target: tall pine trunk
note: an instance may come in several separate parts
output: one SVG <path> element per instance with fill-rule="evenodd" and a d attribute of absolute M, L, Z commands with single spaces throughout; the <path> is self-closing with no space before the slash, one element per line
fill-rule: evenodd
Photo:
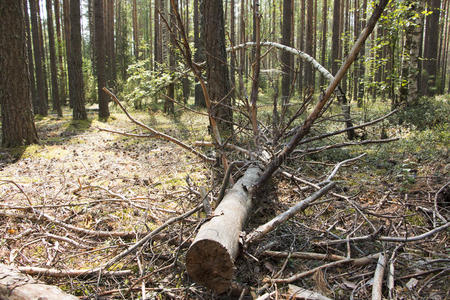
<path fill-rule="evenodd" d="M 223 11 L 223 4 L 222 0 L 210 0 L 202 2 L 202 14 L 205 22 L 209 26 L 204 26 L 204 41 L 206 57 L 206 68 L 208 87 L 208 91 L 212 104 L 211 110 L 212 116 L 216 119 L 220 133 L 225 139 L 233 136 L 233 116 L 231 108 L 230 86 L 226 55 L 225 40 L 225 27 Z"/>
<path fill-rule="evenodd" d="M 0 101 L 2 120 L 2 146 L 7 147 L 14 147 L 38 142 L 37 132 L 34 124 L 34 120 L 31 103 L 31 96 L 27 54 L 26 47 L 24 6 L 22 1 L 12 0 L 2 0 L 0 3 L 0 14 L 2 17 L 0 24 L 0 70 L 9 76 L 0 76 Z"/>
<path fill-rule="evenodd" d="M 42 56 L 40 44 L 39 39 L 39 28 L 38 21 L 37 8 L 38 0 L 29 0 L 30 5 L 30 9 L 32 29 L 34 56 L 36 71 L 37 98 L 38 100 L 35 107 L 35 113 L 45 116 L 48 114 L 47 101 L 45 90 L 45 81 L 44 76 Z"/>
<path fill-rule="evenodd" d="M 284 50 L 281 55 L 282 73 L 283 71 L 282 79 L 281 98 L 284 106 L 288 104 L 289 100 L 292 77 L 293 59 L 292 54 Z M 283 8 L 282 39 L 281 43 L 287 46 L 292 47 L 292 42 L 291 38 L 293 29 L 292 27 L 293 23 L 293 0 L 283 0 Z"/>
<path fill-rule="evenodd" d="M 70 32 L 71 60 L 72 68 L 69 68 L 69 82 L 73 82 L 70 85 L 70 96 L 73 107 L 73 120 L 83 120 L 87 119 L 87 116 L 85 108 L 84 87 L 82 69 L 81 37 L 80 12 L 80 0 L 70 0 Z"/>
<path fill-rule="evenodd" d="M 97 89 L 99 108 L 99 118 L 104 119 L 108 118 L 110 114 L 108 106 L 108 100 L 106 94 L 102 91 L 103 87 L 106 87 L 106 73 L 105 66 L 106 62 L 105 53 L 105 36 L 104 21 L 103 0 L 94 0 L 94 11 L 95 19 L 94 17 L 95 35 L 95 62 L 97 73 Z"/>
<path fill-rule="evenodd" d="M 62 117 L 62 113 L 59 95 L 58 75 L 56 61 L 57 60 L 56 55 L 54 35 L 52 5 L 51 0 L 46 0 L 47 20 L 48 35 L 50 55 L 50 60 L 51 80 L 52 86 L 53 110 L 56 111 L 59 117 Z"/>
<path fill-rule="evenodd" d="M 33 59 L 32 43 L 31 42 L 32 36 L 31 38 L 30 22 L 28 12 L 28 7 L 27 0 L 23 0 L 24 9 L 25 27 L 27 39 L 27 50 L 28 66 L 30 78 L 30 86 L 32 98 L 32 103 L 34 111 L 36 111 L 38 103 L 37 99 L 37 95 L 35 75 L 35 71 Z"/>

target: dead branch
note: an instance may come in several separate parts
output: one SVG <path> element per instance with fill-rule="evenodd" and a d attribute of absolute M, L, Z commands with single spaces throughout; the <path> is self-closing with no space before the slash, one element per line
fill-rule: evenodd
<path fill-rule="evenodd" d="M 63 292 L 62 290 L 55 286 L 43 284 L 29 276 L 21 273 L 17 268 L 3 264 L 0 264 L 0 299 L 23 300 L 38 299 L 59 300 L 75 300 L 79 298 Z"/>
<path fill-rule="evenodd" d="M 383 298 L 382 293 L 382 286 L 386 261 L 384 254 L 380 254 L 378 260 L 373 280 L 372 293 L 372 300 L 380 300 Z"/>
<path fill-rule="evenodd" d="M 163 224 L 154 230 L 150 232 L 144 237 L 124 251 L 113 258 L 103 265 L 102 269 L 107 269 L 118 262 L 125 257 L 130 254 L 134 252 L 150 240 L 155 238 L 158 234 L 170 225 L 186 218 L 203 208 L 203 204 L 201 204 L 179 216 L 173 217 L 168 220 Z"/>
<path fill-rule="evenodd" d="M 350 242 L 361 242 L 369 240 L 375 240 L 387 242 L 410 242 L 419 241 L 427 238 L 439 232 L 444 230 L 450 226 L 450 222 L 448 222 L 441 226 L 420 235 L 408 237 L 401 237 L 381 236 L 377 237 L 377 232 L 369 235 L 339 240 L 324 241 L 316 243 L 318 246 L 335 245 Z"/>
<path fill-rule="evenodd" d="M 164 133 L 158 131 L 152 128 L 133 118 L 127 111 L 114 94 L 105 87 L 103 89 L 110 97 L 121 109 L 132 122 L 141 127 L 147 130 L 156 137 L 173 143 L 194 154 L 200 158 L 205 162 L 209 163 L 213 163 L 216 161 L 214 158 L 210 158 L 188 145 L 177 139 Z"/>
<path fill-rule="evenodd" d="M 96 231 L 74 226 L 63 222 L 51 216 L 41 212 L 35 210 L 38 215 L 25 215 L 13 214 L 0 210 L 0 215 L 12 218 L 16 218 L 27 219 L 38 222 L 43 220 L 39 217 L 41 217 L 52 223 L 56 224 L 60 226 L 75 232 L 92 236 L 101 237 L 113 237 L 132 238 L 136 236 L 136 233 L 132 232 L 112 231 Z"/>
<path fill-rule="evenodd" d="M 260 226 L 247 235 L 244 243 L 248 244 L 252 243 L 260 239 L 268 233 L 270 232 L 299 212 L 305 209 L 309 204 L 322 196 L 327 193 L 330 189 L 334 187 L 335 183 L 331 182 L 324 187 L 307 198 L 301 201 L 294 206 L 290 208 L 286 211 L 274 218 L 268 222 Z"/>
<path fill-rule="evenodd" d="M 352 264 L 356 261 L 370 263 L 375 261 L 373 260 L 378 259 L 378 258 L 380 254 L 379 253 L 367 256 L 367 259 L 363 260 L 359 259 L 360 258 L 356 259 L 347 258 L 343 260 L 336 261 L 314 268 L 310 270 L 293 275 L 291 277 L 280 279 L 272 279 L 266 280 L 272 283 L 291 283 L 298 280 L 302 278 L 313 274 L 317 271 L 322 270 L 326 268 L 333 267 L 344 264 Z"/>
<path fill-rule="evenodd" d="M 17 268 L 21 271 L 19 272 L 25 273 L 29 275 L 34 275 L 56 277 L 69 277 L 92 276 L 96 276 L 101 272 L 102 276 L 112 277 L 127 276 L 133 272 L 131 270 L 109 271 L 105 271 L 101 268 L 96 268 L 88 270 L 77 270 L 73 269 L 65 270 L 51 268 L 31 267 L 33 266 L 26 267 L 22 266 Z"/>

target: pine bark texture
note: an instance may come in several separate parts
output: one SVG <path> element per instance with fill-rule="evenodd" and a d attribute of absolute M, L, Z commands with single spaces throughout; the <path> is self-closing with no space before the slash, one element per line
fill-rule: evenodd
<path fill-rule="evenodd" d="M 206 63 L 207 85 L 209 96 L 212 102 L 211 112 L 217 123 L 220 133 L 225 137 L 230 137 L 233 132 L 233 128 L 232 124 L 233 116 L 231 108 L 231 91 L 227 63 L 225 43 L 225 28 L 223 10 L 223 2 L 220 0 L 209 0 L 202 3 L 202 11 L 205 25 L 204 28 L 204 40 L 206 59 Z"/>
<path fill-rule="evenodd" d="M 37 95 L 35 75 L 35 71 L 33 59 L 32 43 L 32 39 L 30 27 L 30 21 L 28 11 L 28 0 L 23 0 L 24 9 L 25 25 L 26 34 L 27 42 L 27 50 L 28 66 L 30 78 L 30 84 L 32 99 L 32 103 L 33 111 L 37 111 L 38 102 L 37 101 Z"/>
<path fill-rule="evenodd" d="M 249 167 L 242 178 L 238 180 L 231 190 L 228 191 L 224 198 L 215 210 L 214 217 L 200 228 L 198 233 L 187 253 L 186 258 L 186 266 L 188 274 L 193 280 L 206 286 L 219 293 L 225 292 L 230 287 L 231 281 L 233 275 L 234 263 L 239 251 L 239 236 L 248 215 L 252 206 L 252 197 L 248 191 L 256 182 L 259 177 L 261 170 L 257 167 Z"/>
<path fill-rule="evenodd" d="M 2 0 L 0 3 L 0 16 L 2 20 L 0 23 L 0 70 L 2 70 L 0 77 L 0 101 L 2 117 L 2 146 L 7 147 L 14 147 L 38 142 L 37 132 L 34 124 L 34 120 L 31 103 L 31 96 L 25 33 L 24 10 L 23 2 L 15 0 Z"/>
<path fill-rule="evenodd" d="M 337 72 L 339 68 L 339 59 L 340 37 L 340 12 L 341 0 L 335 0 L 333 9 L 332 36 L 331 59 L 331 71 L 334 76 Z"/>
<path fill-rule="evenodd" d="M 38 0 L 29 0 L 32 29 L 33 44 L 34 56 L 36 71 L 37 102 L 36 110 L 35 113 L 45 116 L 48 114 L 47 99 L 45 89 L 45 84 L 42 55 L 42 49 L 40 45 L 39 29 L 37 9 Z"/>
<path fill-rule="evenodd" d="M 104 21 L 103 0 L 94 0 L 94 11 L 95 19 L 94 17 L 95 35 L 95 58 L 96 58 L 95 62 L 97 73 L 97 90 L 99 106 L 99 118 L 108 118 L 110 114 L 109 112 L 107 95 L 102 90 L 106 85 L 106 72 L 105 67 L 106 63 L 105 50 L 105 38 Z"/>
<path fill-rule="evenodd" d="M 289 102 L 290 88 L 292 79 L 293 59 L 292 55 L 284 51 L 281 55 L 282 73 L 283 71 L 282 80 L 282 87 L 281 89 L 282 103 L 285 104 Z M 291 38 L 293 30 L 292 26 L 293 24 L 293 0 L 283 0 L 282 37 L 281 44 L 292 47 L 292 42 Z"/>
<path fill-rule="evenodd" d="M 60 118 L 62 116 L 62 112 L 59 95 L 58 75 L 57 66 L 57 61 L 55 45 L 54 29 L 53 25 L 53 21 L 52 0 L 46 0 L 47 20 L 48 35 L 50 58 L 50 69 L 51 73 L 52 93 L 52 99 L 53 109 L 57 114 Z"/>
<path fill-rule="evenodd" d="M 199 11 L 200 4 L 201 0 L 194 0 L 193 4 L 194 6 L 193 20 L 194 26 L 194 47 L 195 51 L 194 56 L 194 61 L 197 63 L 201 63 L 204 59 L 203 46 L 201 42 L 201 19 Z M 195 82 L 194 98 L 195 98 L 194 102 L 196 106 L 205 107 L 206 105 L 202 89 L 196 77 Z"/>
<path fill-rule="evenodd" d="M 84 87 L 82 69 L 81 37 L 80 12 L 80 0 L 70 0 L 70 31 L 71 61 L 72 67 L 69 71 L 69 81 L 73 81 L 70 85 L 70 96 L 72 100 L 73 108 L 73 120 L 83 120 L 87 119 L 87 116 L 85 108 Z"/>
<path fill-rule="evenodd" d="M 422 81 L 423 85 L 423 92 L 427 95 L 431 96 L 435 94 L 436 90 L 437 68 L 438 45 L 439 35 L 437 34 L 439 31 L 439 22 L 440 8 L 441 0 L 427 0 L 428 11 L 433 12 L 426 17 L 425 39 L 424 58 L 424 72 Z"/>
<path fill-rule="evenodd" d="M 63 57 L 64 57 L 62 37 L 61 28 L 60 15 L 61 17 L 60 8 L 60 0 L 54 0 L 55 22 L 57 41 L 57 48 L 59 76 L 60 80 L 59 81 L 60 86 L 59 89 L 61 105 L 65 105 L 66 103 L 67 92 L 66 91 L 66 75 L 63 63 Z"/>
<path fill-rule="evenodd" d="M 313 35 L 314 31 L 313 10 L 313 4 L 314 6 L 313 0 L 308 0 L 307 2 L 306 31 L 306 50 L 305 52 L 311 56 L 313 56 L 313 44 L 315 43 Z M 313 84 L 313 79 L 312 68 L 310 64 L 305 65 L 305 77 L 306 85 L 309 87 L 313 87 L 314 83 Z"/>

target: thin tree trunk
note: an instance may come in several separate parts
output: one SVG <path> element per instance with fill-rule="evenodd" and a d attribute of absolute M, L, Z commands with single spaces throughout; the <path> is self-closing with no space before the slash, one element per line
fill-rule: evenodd
<path fill-rule="evenodd" d="M 200 63 L 204 61 L 204 49 L 203 44 L 201 41 L 201 32 L 200 28 L 202 27 L 202 19 L 199 12 L 199 3 L 202 0 L 194 0 L 194 11 L 193 15 L 194 31 L 194 47 L 195 49 L 194 60 L 196 63 Z M 195 80 L 194 101 L 195 105 L 201 107 L 206 107 L 204 96 L 201 85 L 200 86 L 199 82 L 197 78 Z"/>
<path fill-rule="evenodd" d="M 51 79 L 52 85 L 53 110 L 56 111 L 59 117 L 62 117 L 62 113 L 60 101 L 59 96 L 58 73 L 57 74 L 56 56 L 54 35 L 53 20 L 52 5 L 51 0 L 46 0 L 47 18 L 47 23 L 49 40 L 50 60 Z"/>
<path fill-rule="evenodd" d="M 292 55 L 284 51 L 281 55 L 282 73 L 283 71 L 282 80 L 281 99 L 284 107 L 289 103 L 290 90 L 292 75 L 292 69 L 293 65 L 292 60 Z M 282 35 L 282 39 L 281 43 L 287 46 L 292 47 L 292 41 L 291 39 L 293 27 L 292 29 L 293 9 L 292 11 L 293 4 L 293 0 L 283 0 L 283 18 Z"/>
<path fill-rule="evenodd" d="M 322 44 L 321 55 L 322 61 L 321 59 L 322 66 L 326 67 L 327 66 L 326 61 L 327 38 L 327 34 L 328 10 L 328 5 L 327 0 L 323 0 L 323 6 L 322 27 Z M 324 86 L 324 80 L 325 80 L 323 76 L 321 76 L 320 79 L 320 86 Z"/>
<path fill-rule="evenodd" d="M 314 57 L 313 54 L 314 34 L 314 19 L 313 21 L 314 14 L 314 10 L 313 8 L 314 4 L 313 0 L 307 0 L 307 4 L 306 25 L 306 47 L 305 52 L 310 55 Z M 305 81 L 307 86 L 313 88 L 313 81 L 312 68 L 311 64 L 306 64 L 305 69 Z"/>
<path fill-rule="evenodd" d="M 43 31 L 41 18 L 40 16 L 41 14 L 40 9 L 39 0 L 38 0 L 37 7 L 37 12 L 38 30 L 39 44 L 42 57 L 42 65 L 43 75 L 44 87 L 46 107 L 47 112 L 48 112 L 48 108 L 49 104 L 48 105 L 49 93 L 48 95 L 49 90 L 48 86 L 47 65 L 47 57 L 44 45 L 44 40 L 45 40 L 44 36 L 45 32 Z"/>
<path fill-rule="evenodd" d="M 30 27 L 30 23 L 28 11 L 28 5 L 27 0 L 23 0 L 24 10 L 25 23 L 25 27 L 27 39 L 27 50 L 28 66 L 30 78 L 30 84 L 32 99 L 32 103 L 33 109 L 36 113 L 38 109 L 37 107 L 38 103 L 36 86 L 35 73 L 32 46 L 32 40 Z"/>
<path fill-rule="evenodd" d="M 85 108 L 84 87 L 82 69 L 81 41 L 80 6 L 80 0 L 70 0 L 70 28 L 71 30 L 70 35 L 71 39 L 70 43 L 71 49 L 71 63 L 73 67 L 69 69 L 69 82 L 72 81 L 70 93 L 70 98 L 72 99 L 73 107 L 73 120 L 83 120 L 87 119 L 87 116 Z"/>
<path fill-rule="evenodd" d="M 332 37 L 331 60 L 331 71 L 334 76 L 336 74 L 338 69 L 339 69 L 339 64 L 338 60 L 339 60 L 340 37 L 340 12 L 341 0 L 335 0 L 333 10 Z"/>
<path fill-rule="evenodd" d="M 437 63 L 438 41 L 439 24 L 440 6 L 440 0 L 427 0 L 428 10 L 432 13 L 426 17 L 425 47 L 424 54 L 424 67 L 425 73 L 423 77 L 424 91 L 426 95 L 431 96 L 435 94 L 436 90 Z"/>
<path fill-rule="evenodd" d="M 231 0 L 230 3 L 230 41 L 232 46 L 234 46 L 236 42 L 235 23 L 235 0 Z M 231 84 L 232 88 L 235 88 L 236 84 L 235 75 L 235 62 L 236 58 L 235 53 L 234 51 L 231 52 L 230 61 L 230 74 Z"/>
<path fill-rule="evenodd" d="M 359 76 L 358 63 L 362 60 L 364 60 L 363 56 L 360 56 L 357 63 L 354 64 L 353 79 L 353 96 L 354 102 L 358 103 L 358 90 Z M 359 35 L 359 28 L 360 22 L 359 17 L 360 13 L 359 0 L 354 0 L 354 25 L 353 23 L 354 31 L 354 35 L 355 41 Z"/>
<path fill-rule="evenodd" d="M 33 44 L 34 54 L 34 58 L 36 69 L 36 74 L 37 96 L 38 100 L 36 108 L 36 113 L 45 116 L 48 114 L 47 103 L 45 96 L 45 86 L 43 68 L 41 49 L 39 41 L 39 30 L 37 12 L 37 0 L 29 0 L 30 5 L 30 9 L 32 28 Z"/>
<path fill-rule="evenodd" d="M 365 87 L 365 70 L 366 72 L 365 64 L 363 59 L 360 59 L 359 64 L 359 76 L 358 90 L 357 103 L 358 107 L 362 107 L 363 103 Z M 361 25 L 361 29 L 365 27 L 366 23 L 367 0 L 363 0 L 362 12 Z M 366 48 L 364 44 L 361 50 L 361 57 L 365 57 L 365 52 Z"/>
<path fill-rule="evenodd" d="M 60 97 L 61 105 L 65 105 L 67 96 L 66 87 L 66 75 L 63 62 L 64 53 L 63 50 L 63 44 L 62 40 L 60 16 L 61 16 L 60 11 L 60 0 L 54 0 L 55 22 L 56 27 L 57 45 L 58 52 L 57 53 L 58 59 L 59 81 L 59 93 Z"/>
<path fill-rule="evenodd" d="M 104 119 L 108 118 L 110 114 L 109 112 L 107 95 L 103 92 L 103 88 L 106 87 L 106 77 L 105 64 L 106 60 L 105 53 L 105 36 L 104 21 L 103 0 L 94 0 L 94 11 L 95 19 L 94 17 L 95 33 L 95 52 L 96 54 L 95 61 L 97 72 L 97 89 L 99 108 L 99 118 Z"/>
<path fill-rule="evenodd" d="M 67 75 L 71 74 L 73 66 L 72 61 L 71 48 L 71 44 L 70 42 L 71 40 L 70 35 L 71 37 L 70 31 L 71 33 L 70 24 L 70 7 L 69 0 L 63 0 L 64 23 L 64 34 L 66 53 Z M 74 82 L 68 79 L 67 82 L 68 82 L 69 98 L 69 105 L 72 109 L 73 107 L 72 97 L 70 97 L 70 92 L 73 88 L 72 89 L 71 84 Z"/>
<path fill-rule="evenodd" d="M 132 3 L 132 16 L 133 32 L 134 52 L 135 59 L 138 60 L 139 58 L 139 36 L 138 31 L 137 12 L 137 7 L 136 0 L 133 0 Z"/>
<path fill-rule="evenodd" d="M 174 109 L 175 89 L 175 83 L 171 82 L 167 87 L 168 99 L 165 100 L 164 107 L 164 112 L 172 114 L 174 113 Z M 171 72 L 175 72 L 176 58 L 175 50 L 176 46 L 176 37 L 174 31 L 170 31 L 169 66 Z M 170 27 L 174 28 L 176 22 L 174 18 L 174 14 L 170 13 Z M 175 5 L 175 9 L 178 5 L 178 0 L 170 1 L 171 12 L 174 9 L 172 5 L 173 4 Z"/>

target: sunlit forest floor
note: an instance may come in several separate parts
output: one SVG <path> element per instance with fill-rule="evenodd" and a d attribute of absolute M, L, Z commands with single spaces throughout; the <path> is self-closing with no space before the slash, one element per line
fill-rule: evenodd
<path fill-rule="evenodd" d="M 41 276 L 41 280 L 61 287 L 66 291 L 85 299 L 138 299 L 144 290 L 148 298 L 195 298 L 202 299 L 236 297 L 246 294 L 245 300 L 256 296 L 259 288 L 282 295 L 294 287 L 283 284 L 263 286 L 266 278 L 281 278 L 322 265 L 324 261 L 269 257 L 264 251 L 302 251 L 360 257 L 385 251 L 392 255 L 395 268 L 393 292 L 400 299 L 449 299 L 450 271 L 449 233 L 448 228 L 427 239 L 403 244 L 368 240 L 350 245 L 324 246 L 324 241 L 371 234 L 373 230 L 357 210 L 363 210 L 367 219 L 377 228 L 382 228 L 380 234 L 394 236 L 416 236 L 442 225 L 442 220 L 434 213 L 436 208 L 443 218 L 449 219 L 449 187 L 442 189 L 449 181 L 450 164 L 449 155 L 450 137 L 448 116 L 446 120 L 424 127 L 386 122 L 364 132 L 369 138 L 383 131 L 389 137 L 401 137 L 399 141 L 383 144 L 343 148 L 317 154 L 299 162 L 292 160 L 290 168 L 300 170 L 303 177 L 312 182 L 320 182 L 337 162 L 367 152 L 365 158 L 339 170 L 337 192 L 347 195 L 353 204 L 331 196 L 322 199 L 295 218 L 284 224 L 258 244 L 246 250 L 237 260 L 236 284 L 227 296 L 217 296 L 190 281 L 183 266 L 185 253 L 205 213 L 200 213 L 173 224 L 134 254 L 120 261 L 111 270 L 131 270 L 125 274 Z M 92 111 L 89 121 L 72 121 L 67 109 L 62 120 L 52 116 L 37 119 L 36 123 L 41 140 L 41 144 L 13 149 L 0 149 L 0 262 L 19 266 L 53 268 L 64 270 L 87 270 L 100 266 L 135 242 L 139 238 L 171 218 L 191 209 L 201 202 L 199 194 L 200 189 L 220 188 L 220 183 L 209 169 L 194 156 L 171 143 L 155 139 L 134 138 L 103 131 L 98 128 L 138 133 L 142 132 L 117 110 L 107 122 L 99 122 Z M 370 297 L 371 283 L 376 264 L 341 266 L 320 270 L 295 282 L 296 286 L 315 291 L 334 299 L 366 299 Z M 134 117 L 155 128 L 190 143 L 208 138 L 207 118 L 187 111 L 170 118 L 160 112 L 131 112 Z M 246 227 L 247 231 L 275 216 L 306 196 L 300 187 L 278 176 L 267 189 Z M 448 110 L 449 96 L 439 98 Z M 105 231 L 114 232 L 109 235 L 95 234 Z M 423 113 L 417 122 L 427 118 Z M 355 115 L 362 116 L 363 111 L 356 111 Z"/>

